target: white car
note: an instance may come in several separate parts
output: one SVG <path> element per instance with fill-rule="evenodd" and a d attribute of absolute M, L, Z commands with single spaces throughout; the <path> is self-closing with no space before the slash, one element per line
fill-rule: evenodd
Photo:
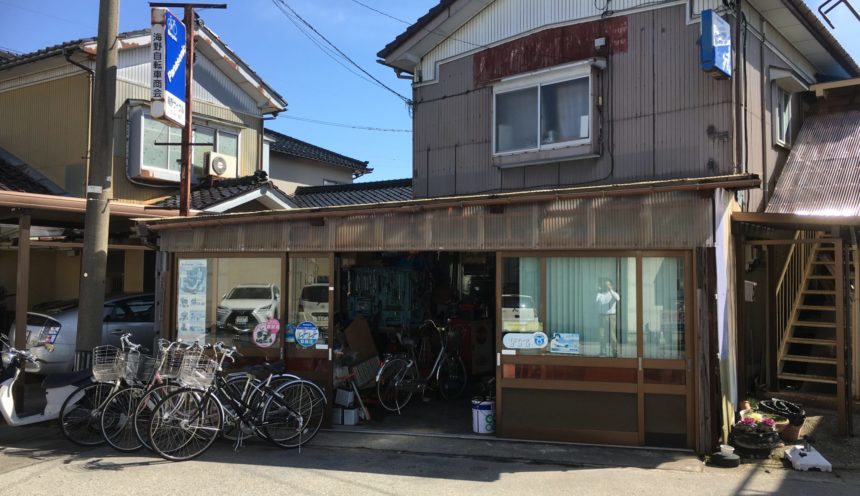
<path fill-rule="evenodd" d="M 241 284 L 236 286 L 224 295 L 216 310 L 216 318 L 218 330 L 231 330 L 236 333 L 246 334 L 251 332 L 257 324 L 265 322 L 270 318 L 278 319 L 278 313 L 280 294 L 278 286 L 273 284 Z"/>
<path fill-rule="evenodd" d="M 312 322 L 321 328 L 327 328 L 329 315 L 329 287 L 327 283 L 318 283 L 303 287 L 300 297 L 298 312 L 300 320 Z"/>

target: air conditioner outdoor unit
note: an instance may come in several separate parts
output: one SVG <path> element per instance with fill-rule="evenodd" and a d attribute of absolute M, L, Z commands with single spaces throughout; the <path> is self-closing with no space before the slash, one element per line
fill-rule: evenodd
<path fill-rule="evenodd" d="M 207 155 L 208 172 L 210 176 L 221 178 L 233 178 L 237 177 L 237 168 L 236 159 L 237 158 L 213 152 L 209 152 Z"/>

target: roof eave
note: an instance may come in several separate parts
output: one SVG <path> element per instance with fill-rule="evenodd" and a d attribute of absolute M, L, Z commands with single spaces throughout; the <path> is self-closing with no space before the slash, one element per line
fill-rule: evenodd
<path fill-rule="evenodd" d="M 412 74 L 414 69 L 426 54 L 450 36 L 495 0 L 455 0 L 447 4 L 439 4 L 443 6 L 427 21 L 420 19 L 406 30 L 401 36 L 414 29 L 414 34 L 399 41 L 395 40 L 377 54 L 383 64 Z"/>

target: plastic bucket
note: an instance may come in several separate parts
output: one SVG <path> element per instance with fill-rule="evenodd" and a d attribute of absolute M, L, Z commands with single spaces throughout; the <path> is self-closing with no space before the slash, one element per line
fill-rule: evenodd
<path fill-rule="evenodd" d="M 479 434 L 487 434 L 494 433 L 495 427 L 494 417 L 495 409 L 495 401 L 481 398 L 472 399 L 473 432 Z"/>
<path fill-rule="evenodd" d="M 734 452 L 735 448 L 729 445 L 722 444 L 721 446 L 720 444 L 720 451 L 723 456 L 731 456 Z"/>

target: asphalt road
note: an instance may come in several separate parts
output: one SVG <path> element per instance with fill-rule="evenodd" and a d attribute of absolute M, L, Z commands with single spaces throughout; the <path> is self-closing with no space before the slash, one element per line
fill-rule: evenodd
<path fill-rule="evenodd" d="M 55 439 L 20 439 L 9 442 L 0 439 L 0 495 L 43 495 L 47 494 L 80 495 L 136 494 L 323 495 L 467 495 L 639 494 L 646 495 L 685 494 L 695 495 L 776 494 L 797 495 L 826 494 L 830 496 L 860 494 L 860 473 L 800 473 L 770 466 L 749 465 L 736 469 L 720 469 L 692 464 L 662 464 L 648 468 L 619 467 L 604 456 L 588 459 L 599 466 L 524 460 L 503 462 L 504 452 L 489 452 L 479 457 L 468 454 L 409 451 L 401 444 L 394 450 L 337 443 L 345 434 L 324 433 L 301 452 L 280 450 L 254 441 L 237 453 L 227 443 L 219 443 L 197 460 L 179 463 L 167 462 L 143 452 L 124 456 L 105 447 L 77 452 L 73 446 Z"/>

